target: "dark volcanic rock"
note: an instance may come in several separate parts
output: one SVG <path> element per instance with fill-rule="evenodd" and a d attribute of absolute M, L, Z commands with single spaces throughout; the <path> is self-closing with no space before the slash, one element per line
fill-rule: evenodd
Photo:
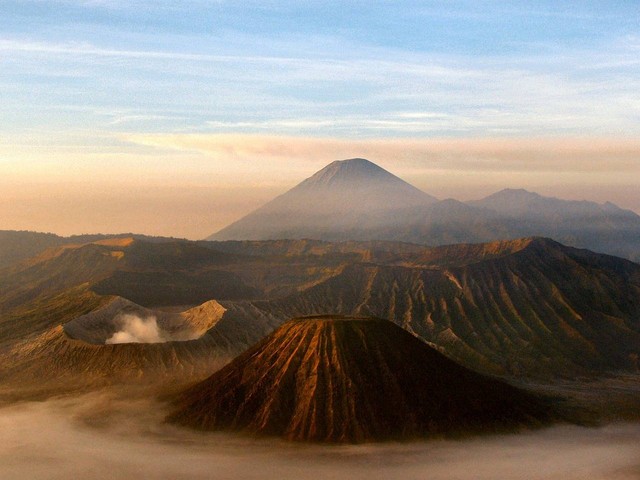
<path fill-rule="evenodd" d="M 168 416 L 168 421 L 206 430 L 225 429 L 280 436 L 289 440 L 331 442 L 357 442 L 483 432 L 503 431 L 540 425 L 552 418 L 544 402 L 510 385 L 475 373 L 457 364 L 391 322 L 372 318 L 321 316 L 291 320 L 215 374 L 184 392 L 176 402 L 176 409 Z"/>

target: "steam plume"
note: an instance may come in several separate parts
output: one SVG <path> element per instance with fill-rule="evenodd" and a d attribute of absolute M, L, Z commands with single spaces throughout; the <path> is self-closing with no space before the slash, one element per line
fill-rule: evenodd
<path fill-rule="evenodd" d="M 111 337 L 106 340 L 105 344 L 140 343 L 163 343 L 168 340 L 162 336 L 162 332 L 158 326 L 156 317 L 152 316 L 144 318 L 131 314 L 123 314 L 120 319 L 121 329 L 113 334 Z"/>

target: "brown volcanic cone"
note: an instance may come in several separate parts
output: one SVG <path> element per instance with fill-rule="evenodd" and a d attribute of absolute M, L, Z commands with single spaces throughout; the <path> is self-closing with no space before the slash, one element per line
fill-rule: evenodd
<path fill-rule="evenodd" d="M 323 316 L 290 320 L 215 374 L 184 392 L 168 421 L 206 430 L 226 429 L 281 436 L 289 440 L 341 442 L 355 442 L 470 432 L 511 430 L 518 427 L 539 425 L 550 418 L 547 407 L 534 397 L 502 382 L 485 377 L 458 365 L 391 322 L 372 318 Z"/>

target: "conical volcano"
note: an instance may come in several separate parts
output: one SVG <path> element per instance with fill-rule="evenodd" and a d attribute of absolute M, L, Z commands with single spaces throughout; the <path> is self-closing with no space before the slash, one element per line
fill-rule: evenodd
<path fill-rule="evenodd" d="M 369 231 L 394 224 L 399 216 L 415 208 L 435 204 L 436 199 L 366 159 L 355 158 L 331 163 L 287 192 L 208 238 L 210 240 L 252 240 L 316 238 L 336 240 L 366 238 Z"/>
<path fill-rule="evenodd" d="M 279 436 L 289 440 L 327 442 L 358 442 L 477 432 L 507 431 L 515 428 L 540 425 L 551 418 L 543 401 L 505 383 L 485 377 L 458 365 L 393 323 L 381 319 L 323 316 L 291 320 L 207 379 L 184 392 L 177 400 L 175 411 L 168 417 L 169 421 L 205 430 L 231 430 Z"/>
<path fill-rule="evenodd" d="M 359 190 L 368 190 L 374 188 L 385 188 L 390 192 L 394 191 L 403 193 L 415 201 L 422 203 L 436 200 L 408 183 L 372 162 L 362 158 L 354 158 L 352 159 L 334 161 L 298 185 L 291 191 L 335 189 L 349 188 Z"/>

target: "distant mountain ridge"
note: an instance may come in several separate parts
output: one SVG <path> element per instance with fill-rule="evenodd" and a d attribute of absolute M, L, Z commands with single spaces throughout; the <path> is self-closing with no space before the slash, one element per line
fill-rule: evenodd
<path fill-rule="evenodd" d="M 106 239 L 119 238 L 132 238 L 141 239 L 152 242 L 175 241 L 175 238 L 161 237 L 157 237 L 146 235 L 129 233 L 115 234 L 90 234 L 74 235 L 67 237 L 61 236 L 51 233 L 46 233 L 30 231 L 0 230 L 0 269 L 29 258 L 40 253 L 49 248 L 59 247 L 65 245 L 79 245 Z"/>
<path fill-rule="evenodd" d="M 578 201 L 561 199 L 554 197 L 547 197 L 522 189 L 504 189 L 480 200 L 466 202 L 471 206 L 491 209 L 502 214 L 533 216 L 549 216 L 561 214 L 566 215 L 593 215 L 598 213 L 616 215 L 623 215 L 632 218 L 638 215 L 631 211 L 623 209 L 610 202 L 599 204 L 595 202 L 584 200 Z"/>
<path fill-rule="evenodd" d="M 462 202 L 452 199 L 439 201 L 367 160 L 357 158 L 333 162 L 279 197 L 207 238 L 211 240 L 241 240 L 314 239 L 330 241 L 365 240 L 401 241 L 435 246 L 454 243 L 483 242 L 532 236 L 550 237 L 569 245 L 624 257 L 640 261 L 640 215 L 607 202 L 603 204 L 587 201 L 571 201 L 548 197 L 521 189 L 505 189 L 478 201 Z"/>

